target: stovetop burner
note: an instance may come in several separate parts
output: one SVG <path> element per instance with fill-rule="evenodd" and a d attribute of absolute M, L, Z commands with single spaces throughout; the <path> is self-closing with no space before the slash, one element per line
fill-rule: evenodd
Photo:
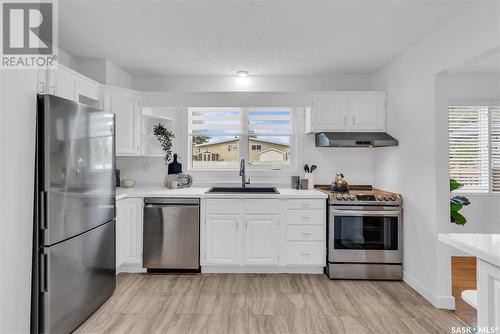
<path fill-rule="evenodd" d="M 402 203 L 402 199 L 400 194 L 385 191 L 374 188 L 370 185 L 351 185 L 348 192 L 337 192 L 331 191 L 330 186 L 326 185 L 317 185 L 315 188 L 328 194 L 329 196 L 329 205 L 381 205 L 400 206 Z"/>

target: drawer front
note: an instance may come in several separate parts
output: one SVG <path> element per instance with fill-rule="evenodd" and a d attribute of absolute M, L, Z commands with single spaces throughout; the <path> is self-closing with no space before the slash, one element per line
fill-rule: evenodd
<path fill-rule="evenodd" d="M 289 225 L 321 225 L 326 226 L 326 215 L 325 211 L 321 210 L 287 210 L 286 217 L 286 223 Z"/>
<path fill-rule="evenodd" d="M 326 205 L 326 201 L 322 199 L 291 199 L 287 200 L 287 209 L 321 209 L 325 210 Z"/>
<path fill-rule="evenodd" d="M 290 265 L 317 265 L 326 266 L 326 249 L 323 242 L 287 242 L 287 254 L 286 263 Z"/>
<path fill-rule="evenodd" d="M 286 234 L 287 236 L 287 241 L 324 241 L 325 230 L 325 226 L 287 226 Z"/>
<path fill-rule="evenodd" d="M 239 214 L 241 206 L 240 204 L 242 202 L 238 199 L 206 199 L 206 213 L 211 214 Z"/>
<path fill-rule="evenodd" d="M 279 211 L 279 203 L 278 199 L 246 199 L 243 201 L 244 209 L 244 213 L 257 214 L 277 214 Z"/>

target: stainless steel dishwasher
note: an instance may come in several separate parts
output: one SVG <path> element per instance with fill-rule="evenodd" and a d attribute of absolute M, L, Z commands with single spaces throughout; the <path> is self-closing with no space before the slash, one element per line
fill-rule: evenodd
<path fill-rule="evenodd" d="M 143 267 L 150 269 L 199 269 L 199 234 L 200 228 L 199 199 L 185 198 L 144 198 L 143 248 Z"/>

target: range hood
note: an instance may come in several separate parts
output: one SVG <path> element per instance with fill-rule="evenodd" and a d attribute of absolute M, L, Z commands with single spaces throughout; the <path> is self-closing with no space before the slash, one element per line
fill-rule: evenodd
<path fill-rule="evenodd" d="M 316 147 L 378 147 L 397 146 L 398 142 L 395 138 L 384 132 L 322 132 L 320 133 L 316 133 L 315 138 Z"/>

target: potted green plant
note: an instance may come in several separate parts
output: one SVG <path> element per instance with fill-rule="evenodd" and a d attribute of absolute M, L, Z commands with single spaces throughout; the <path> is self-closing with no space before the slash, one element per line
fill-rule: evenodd
<path fill-rule="evenodd" d="M 175 134 L 171 131 L 166 128 L 163 124 L 159 123 L 153 127 L 153 133 L 156 137 L 160 143 L 162 149 L 164 153 L 164 158 L 163 156 L 164 161 L 167 166 L 172 157 L 172 141 L 174 137 L 175 139 Z M 167 184 L 167 180 L 168 174 L 164 181 L 165 187 Z"/>
<path fill-rule="evenodd" d="M 459 225 L 464 226 L 467 220 L 459 211 L 465 206 L 469 206 L 470 202 L 468 198 L 463 196 L 454 196 L 450 198 L 450 222 Z M 450 178 L 450 192 L 452 192 L 462 187 L 462 186 L 457 180 Z"/>

